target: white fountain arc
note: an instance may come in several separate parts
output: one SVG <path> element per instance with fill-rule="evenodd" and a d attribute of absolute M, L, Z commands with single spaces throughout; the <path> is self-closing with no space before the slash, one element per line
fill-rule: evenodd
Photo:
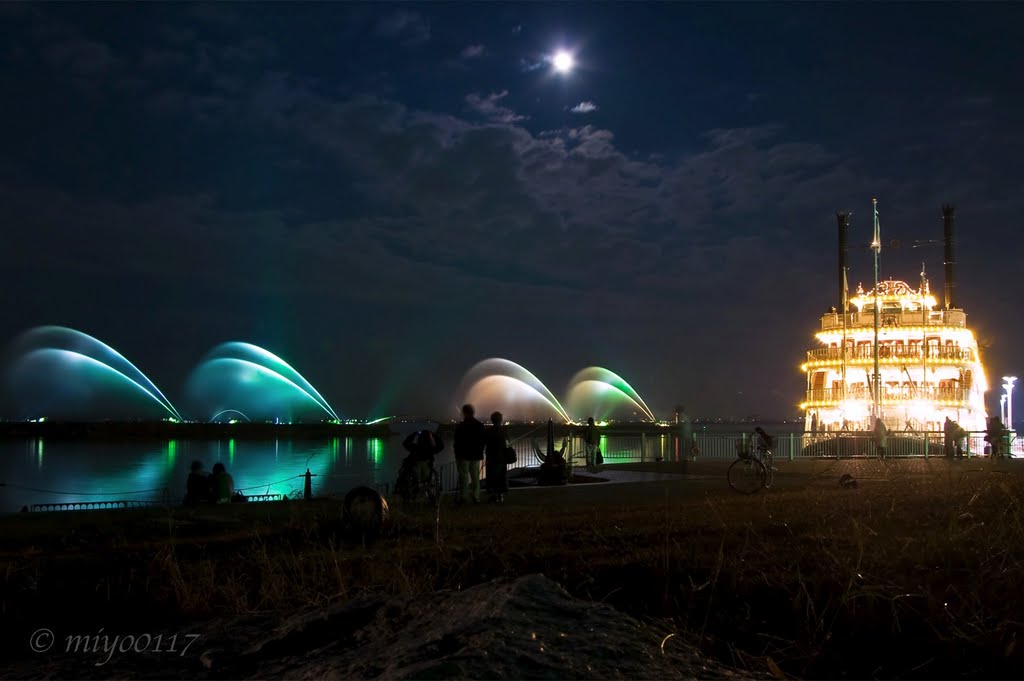
<path fill-rule="evenodd" d="M 234 413 L 239 415 L 246 419 L 247 422 L 251 422 L 251 419 L 244 413 L 236 409 L 225 409 L 218 412 L 212 416 L 209 420 L 210 423 L 214 422 L 217 418 L 226 414 Z"/>
<path fill-rule="evenodd" d="M 55 355 L 67 360 L 85 363 L 88 367 L 101 369 L 126 382 L 143 393 L 174 417 L 181 420 L 176 411 L 171 408 L 146 387 L 117 369 L 88 355 L 75 351 L 57 348 L 46 348 L 28 352 L 24 357 L 27 361 L 34 356 Z"/>
<path fill-rule="evenodd" d="M 568 423 L 572 420 L 559 403 L 534 386 L 515 377 L 504 375 L 485 376 L 472 384 L 465 394 L 472 397 L 475 389 L 487 390 L 490 387 L 482 385 L 490 381 L 507 381 L 523 387 L 542 401 Z"/>
<path fill-rule="evenodd" d="M 558 400 L 542 381 L 526 368 L 516 362 L 502 358 L 488 358 L 477 363 L 467 371 L 463 380 L 463 384 L 467 384 L 467 379 L 477 373 L 488 370 L 490 375 L 504 376 L 528 386 L 546 400 L 566 422 L 572 421 Z M 524 380 L 513 376 L 518 372 L 529 380 Z M 479 379 L 471 380 L 470 384 L 478 383 Z M 462 390 L 463 394 L 468 394 L 468 391 Z"/>
<path fill-rule="evenodd" d="M 184 420 L 170 401 L 144 373 L 130 361 L 115 349 L 95 337 L 73 328 L 56 325 L 50 325 L 33 328 L 25 334 L 26 338 L 36 335 L 43 336 L 56 333 L 67 334 L 84 343 L 111 355 L 129 368 L 139 380 L 131 379 L 141 387 L 143 383 L 148 386 L 147 392 L 161 403 L 170 414 L 179 421 Z M 80 351 L 63 348 L 55 348 L 89 357 L 90 355 Z M 118 371 L 127 377 L 125 372 L 113 369 Z"/>

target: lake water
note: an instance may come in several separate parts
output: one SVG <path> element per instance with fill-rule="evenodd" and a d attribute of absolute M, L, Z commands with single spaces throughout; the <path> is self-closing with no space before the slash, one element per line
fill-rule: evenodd
<path fill-rule="evenodd" d="M 314 495 L 343 495 L 353 487 L 364 484 L 376 487 L 393 484 L 405 452 L 402 446 L 402 434 L 379 438 L 345 437 L 306 441 L 296 440 L 259 441 L 253 440 L 121 442 L 39 439 L 0 441 L 0 513 L 14 513 L 26 505 L 46 503 L 121 500 L 170 500 L 177 503 L 184 497 L 186 480 L 192 460 L 201 460 L 208 472 L 217 461 L 223 463 L 234 479 L 235 487 L 248 495 L 269 494 L 302 494 L 303 484 L 302 474 L 310 468 Z M 602 436 L 601 449 L 607 462 L 679 458 L 672 434 L 658 435 L 623 434 Z M 543 447 L 543 432 L 532 432 L 514 443 L 518 453 L 518 465 L 538 465 L 533 452 L 534 436 Z M 450 443 L 435 461 L 447 489 L 455 484 Z M 712 439 L 698 427 L 698 437 L 707 455 L 733 456 L 732 440 L 721 442 L 721 453 L 712 452 Z M 581 457 L 582 443 L 577 437 L 570 446 L 570 451 Z"/>

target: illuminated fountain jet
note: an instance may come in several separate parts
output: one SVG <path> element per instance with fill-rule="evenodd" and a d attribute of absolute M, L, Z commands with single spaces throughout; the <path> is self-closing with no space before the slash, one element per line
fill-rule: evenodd
<path fill-rule="evenodd" d="M 191 403 L 209 415 L 211 421 L 242 414 L 246 420 L 290 422 L 311 413 L 322 413 L 332 420 L 340 420 L 334 410 L 306 379 L 280 357 L 256 345 L 242 342 L 227 342 L 215 347 L 193 371 L 188 380 L 187 390 Z"/>
<path fill-rule="evenodd" d="M 548 388 L 532 373 L 517 363 L 501 358 L 490 358 L 477 363 L 465 375 L 458 391 L 459 403 L 469 402 L 475 405 L 478 414 L 485 420 L 491 411 L 501 411 L 506 418 L 518 420 L 547 419 L 553 413 L 566 422 L 571 420 L 565 410 Z"/>
<path fill-rule="evenodd" d="M 8 367 L 6 386 L 23 417 L 29 418 L 100 419 L 151 416 L 155 413 L 180 421 L 181 415 L 149 378 L 117 351 L 94 337 L 74 329 L 58 326 L 43 326 L 31 329 L 18 338 L 13 345 L 13 358 Z"/>
<path fill-rule="evenodd" d="M 653 422 L 657 420 L 653 413 L 639 395 L 622 377 L 603 367 L 591 366 L 576 373 L 570 382 L 566 400 L 569 412 L 581 419 L 591 416 L 601 419 L 605 419 L 624 408 L 632 412 L 639 410 L 645 418 Z"/>

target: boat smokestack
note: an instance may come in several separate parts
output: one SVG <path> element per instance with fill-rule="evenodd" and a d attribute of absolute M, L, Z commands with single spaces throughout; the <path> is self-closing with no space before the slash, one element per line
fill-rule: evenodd
<path fill-rule="evenodd" d="M 844 314 L 847 312 L 846 280 L 845 271 L 847 267 L 848 243 L 849 213 L 837 213 L 838 233 L 838 279 L 839 299 L 840 303 L 838 307 Z"/>
<path fill-rule="evenodd" d="M 956 307 L 955 252 L 955 206 L 951 204 L 946 204 L 942 206 L 944 229 L 944 301 L 945 309 L 952 309 Z"/>

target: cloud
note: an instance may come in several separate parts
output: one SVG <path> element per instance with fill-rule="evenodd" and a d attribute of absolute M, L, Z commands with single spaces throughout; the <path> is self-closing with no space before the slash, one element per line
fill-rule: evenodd
<path fill-rule="evenodd" d="M 75 37 L 48 45 L 42 49 L 43 58 L 56 67 L 76 76 L 91 77 L 100 75 L 108 71 L 114 65 L 114 58 L 111 50 L 106 44 L 81 37 Z"/>
<path fill-rule="evenodd" d="M 222 2 L 214 4 L 201 4 L 193 5 L 190 10 L 190 14 L 201 21 L 222 27 L 231 29 L 240 26 L 242 22 L 242 16 L 237 12 L 225 6 L 227 3 Z"/>
<path fill-rule="evenodd" d="M 515 113 L 512 109 L 501 105 L 500 101 L 509 95 L 507 89 L 497 93 L 492 93 L 484 97 L 477 93 L 472 93 L 466 96 L 465 100 L 473 110 L 483 115 L 493 122 L 511 123 L 527 119 L 526 117 Z"/>
<path fill-rule="evenodd" d="M 466 46 L 460 53 L 460 58 L 465 59 L 470 59 L 482 57 L 486 48 L 481 44 L 474 44 Z"/>
<path fill-rule="evenodd" d="M 520 61 L 520 67 L 523 72 L 531 72 L 542 68 L 546 66 L 547 62 L 544 59 L 538 60 L 523 58 Z"/>
<path fill-rule="evenodd" d="M 598 110 L 598 106 L 592 101 L 582 101 L 570 110 L 572 113 L 585 114 L 593 112 Z"/>
<path fill-rule="evenodd" d="M 429 24 L 420 14 L 406 10 L 399 10 L 379 18 L 374 32 L 381 36 L 402 41 L 406 45 L 412 46 L 421 44 L 430 40 L 431 32 Z"/>

